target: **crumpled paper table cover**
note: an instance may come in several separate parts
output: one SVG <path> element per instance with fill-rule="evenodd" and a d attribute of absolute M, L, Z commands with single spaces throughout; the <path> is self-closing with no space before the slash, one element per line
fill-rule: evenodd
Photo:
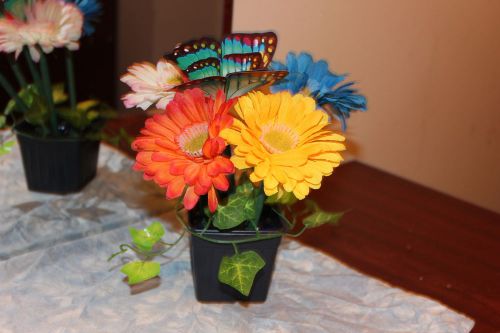
<path fill-rule="evenodd" d="M 161 276 L 162 283 L 158 288 L 131 296 L 119 270 L 119 260 L 110 264 L 105 260 L 129 234 L 126 226 L 111 231 L 17 256 L 0 263 L 0 332 L 10 332 L 221 332 L 329 332 L 418 333 L 469 332 L 474 324 L 471 320 L 434 301 L 391 287 L 357 272 L 327 256 L 293 241 L 284 242 L 280 250 L 267 302 L 259 304 L 203 304 L 196 301 L 192 281 L 187 243 L 187 238 L 163 260 Z M 175 234 L 170 231 L 169 236 L 174 240 Z"/>
<path fill-rule="evenodd" d="M 27 190 L 19 147 L 16 143 L 11 154 L 0 157 L 0 261 L 13 256 L 74 239 L 137 222 L 148 216 L 160 216 L 170 208 L 164 199 L 164 193 L 149 182 L 143 181 L 140 174 L 132 170 L 133 161 L 123 154 L 104 144 L 100 148 L 98 175 L 82 192 L 63 196 L 32 192 Z"/>
<path fill-rule="evenodd" d="M 50 195 L 27 192 L 18 151 L 0 160 L 0 213 L 2 217 L 0 226 L 0 274 L 0 332 L 31 332 L 48 333 L 69 332 L 336 332 L 453 333 L 471 332 L 473 321 L 432 300 L 390 286 L 353 270 L 332 258 L 293 241 L 285 241 L 281 246 L 267 303 L 258 304 L 202 304 L 195 300 L 186 238 L 162 260 L 161 285 L 156 289 L 131 296 L 119 270 L 120 258 L 108 263 L 106 258 L 117 250 L 117 246 L 129 238 L 127 224 L 143 228 L 154 216 L 169 222 L 167 237 L 173 239 L 177 236 L 170 226 L 175 224 L 162 193 L 129 170 L 132 162 L 121 154 L 103 145 L 101 149 L 99 175 L 82 193 L 65 196 Z"/>

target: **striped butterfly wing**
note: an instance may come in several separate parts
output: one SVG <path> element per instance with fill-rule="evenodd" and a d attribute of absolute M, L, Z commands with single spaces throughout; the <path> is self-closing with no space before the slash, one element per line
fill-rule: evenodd
<path fill-rule="evenodd" d="M 268 67 L 274 55 L 277 44 L 277 37 L 275 33 L 271 32 L 264 33 L 253 33 L 249 34 L 241 33 L 231 34 L 224 38 L 221 44 L 221 55 L 223 59 L 226 55 L 235 54 L 239 54 L 260 53 L 262 60 L 260 69 L 264 69 Z"/>
<path fill-rule="evenodd" d="M 286 71 L 277 71 L 260 70 L 256 71 L 240 72 L 231 73 L 226 77 L 225 88 L 226 99 L 238 97 L 243 95 L 253 90 L 275 82 L 284 78 L 289 73 Z"/>
<path fill-rule="evenodd" d="M 198 88 L 204 91 L 206 94 L 215 98 L 218 90 L 224 89 L 226 85 L 226 77 L 214 76 L 213 77 L 209 77 L 190 81 L 175 87 L 172 91 L 180 92 L 185 91 L 183 90 Z"/>
<path fill-rule="evenodd" d="M 190 80 L 195 80 L 212 77 L 219 76 L 220 68 L 220 60 L 217 58 L 209 58 L 197 61 L 189 66 L 184 72 L 185 72 Z"/>
<path fill-rule="evenodd" d="M 260 69 L 262 65 L 262 58 L 260 53 L 250 53 L 246 54 L 234 54 L 226 55 L 222 58 L 220 66 L 220 70 L 221 76 L 226 76 L 231 73 L 249 71 Z"/>
<path fill-rule="evenodd" d="M 204 60 L 211 59 L 220 59 L 221 55 L 221 48 L 219 42 L 211 38 L 201 38 L 203 39 L 194 40 L 184 43 L 182 43 L 176 46 L 172 53 L 166 55 L 166 58 L 173 60 L 178 65 L 181 70 L 186 71 L 191 66 Z"/>

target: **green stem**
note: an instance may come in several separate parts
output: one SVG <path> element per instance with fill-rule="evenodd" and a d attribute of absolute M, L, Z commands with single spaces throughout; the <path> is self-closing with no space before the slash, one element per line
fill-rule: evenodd
<path fill-rule="evenodd" d="M 239 253 L 238 248 L 235 242 L 232 243 L 232 244 L 235 254 L 238 255 Z"/>
<path fill-rule="evenodd" d="M 27 84 L 26 79 L 25 79 L 23 74 L 17 63 L 11 55 L 7 55 L 7 58 L 13 72 L 21 88 L 26 88 Z"/>
<path fill-rule="evenodd" d="M 41 48 L 39 48 L 40 56 L 40 64 L 41 68 L 42 80 L 44 87 L 45 92 L 46 100 L 50 113 L 50 121 L 53 135 L 58 135 L 57 128 L 57 115 L 54 108 L 51 83 L 49 69 L 47 61 L 45 54 Z"/>
<path fill-rule="evenodd" d="M 21 111 L 25 113 L 29 111 L 29 109 L 27 105 L 20 99 L 17 93 L 4 76 L 0 73 L 0 84 L 2 87 L 7 93 L 16 103 L 18 107 Z"/>
<path fill-rule="evenodd" d="M 22 53 L 24 54 L 26 62 L 27 62 L 30 73 L 35 84 L 37 88 L 38 93 L 42 95 L 46 96 L 46 93 L 42 84 L 41 78 L 37 68 L 36 67 L 34 62 L 32 59 L 28 49 L 25 46 Z"/>
<path fill-rule="evenodd" d="M 74 69 L 72 52 L 68 49 L 66 49 L 65 52 L 65 56 L 66 70 L 68 85 L 69 94 L 71 109 L 74 112 L 76 112 L 76 86 L 75 82 Z"/>
<path fill-rule="evenodd" d="M 117 256 L 122 254 L 128 251 L 128 249 L 135 251 L 135 249 L 128 244 L 122 244 L 119 246 L 120 250 L 120 251 L 113 254 L 107 259 L 108 263 L 110 261 Z"/>
<path fill-rule="evenodd" d="M 202 233 L 198 233 L 193 231 L 187 224 L 183 217 L 181 216 L 180 212 L 182 211 L 183 207 L 178 203 L 175 210 L 176 212 L 176 217 L 180 223 L 184 226 L 184 228 L 194 236 L 204 240 L 209 241 L 213 243 L 224 244 L 230 244 L 234 243 L 238 244 L 256 241 L 258 240 L 262 240 L 276 238 L 285 235 L 284 233 L 280 232 L 270 234 L 266 235 L 259 235 L 255 237 L 251 237 L 239 240 L 220 240 L 204 236 Z"/>
<path fill-rule="evenodd" d="M 295 217 L 292 223 L 278 210 L 273 207 L 272 206 L 272 210 L 286 223 L 287 223 L 289 230 L 292 230 L 295 224 Z"/>
<path fill-rule="evenodd" d="M 162 241 L 159 242 L 163 245 L 164 245 L 172 247 L 178 244 L 180 240 L 184 237 L 186 230 L 184 229 L 181 234 L 173 243 L 169 243 Z"/>
<path fill-rule="evenodd" d="M 303 226 L 303 227 L 300 231 L 295 234 L 291 234 L 287 233 L 286 235 L 290 237 L 298 237 L 304 233 L 305 231 L 305 230 L 309 229 L 305 226 Z"/>
<path fill-rule="evenodd" d="M 255 202 L 255 205 L 256 213 L 254 222 L 257 227 L 259 221 L 260 221 L 261 216 L 265 200 L 265 195 L 263 185 L 264 187 L 263 182 L 261 182 Z"/>

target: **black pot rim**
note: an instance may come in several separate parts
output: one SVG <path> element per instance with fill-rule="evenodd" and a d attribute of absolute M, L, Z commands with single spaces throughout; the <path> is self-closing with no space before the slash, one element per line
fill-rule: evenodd
<path fill-rule="evenodd" d="M 34 135 L 23 130 L 18 128 L 27 123 L 23 122 L 13 127 L 12 126 L 12 131 L 17 135 L 26 137 L 35 140 L 47 142 L 74 142 L 95 141 L 101 141 L 99 140 L 94 140 L 86 138 L 80 137 L 76 138 L 60 137 L 42 137 Z"/>

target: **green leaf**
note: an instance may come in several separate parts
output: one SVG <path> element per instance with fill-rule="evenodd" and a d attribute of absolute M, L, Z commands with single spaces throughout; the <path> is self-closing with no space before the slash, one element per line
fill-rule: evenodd
<path fill-rule="evenodd" d="M 6 117 L 2 115 L 0 115 L 0 129 L 4 127 L 6 123 Z"/>
<path fill-rule="evenodd" d="M 15 142 L 13 141 L 7 141 L 3 143 L 0 143 L 0 156 L 6 155 L 12 151 L 12 147 L 14 146 Z"/>
<path fill-rule="evenodd" d="M 309 200 L 305 202 L 312 213 L 303 219 L 303 224 L 308 228 L 313 228 L 318 227 L 324 224 L 337 224 L 344 214 L 344 212 L 328 212 L 321 209 L 319 207 L 315 202 Z"/>
<path fill-rule="evenodd" d="M 151 251 L 154 245 L 164 236 L 165 232 L 163 225 L 159 222 L 155 222 L 143 230 L 139 230 L 132 227 L 129 228 L 129 230 L 133 243 L 140 249 L 144 251 Z"/>
<path fill-rule="evenodd" d="M 248 296 L 250 292 L 256 275 L 265 265 L 265 261 L 254 251 L 246 251 L 229 257 L 224 255 L 219 268 L 218 278 L 220 282 L 228 285 L 239 291 L 243 295 Z"/>
<path fill-rule="evenodd" d="M 18 97 L 29 107 L 27 108 L 31 108 L 33 101 L 35 95 L 39 95 L 36 86 L 30 84 L 25 88 L 21 89 L 18 94 Z M 17 102 L 13 99 L 11 99 L 7 104 L 4 110 L 4 112 L 6 115 L 10 114 L 14 111 L 21 111 L 18 107 Z"/>
<path fill-rule="evenodd" d="M 245 181 L 236 187 L 236 192 L 229 196 L 227 204 L 223 206 L 219 205 L 214 215 L 213 225 L 222 230 L 234 228 L 235 227 L 246 221 L 253 221 L 256 217 L 256 207 L 255 189 L 250 181 Z"/>
<path fill-rule="evenodd" d="M 30 103 L 28 111 L 24 115 L 24 120 L 31 124 L 38 126 L 45 127 L 49 120 L 50 114 L 46 103 L 44 99 L 38 94 L 34 94 L 33 97 L 32 102 Z"/>
<path fill-rule="evenodd" d="M 248 217 L 245 208 L 247 205 L 248 201 L 253 200 L 251 197 L 240 193 L 236 193 L 229 196 L 227 204 L 224 206 L 218 206 L 217 210 L 214 215 L 214 226 L 222 230 L 233 228 L 239 225 L 248 219 Z"/>
<path fill-rule="evenodd" d="M 156 262 L 135 261 L 126 264 L 121 268 L 121 272 L 127 275 L 129 285 L 133 285 L 147 280 L 155 277 L 159 275 L 160 271 L 160 264 Z"/>
<path fill-rule="evenodd" d="M 265 202 L 266 204 L 275 205 L 273 204 L 291 205 L 298 201 L 298 200 L 293 193 L 294 192 L 286 192 L 286 191 L 282 193 L 277 193 L 267 198 Z"/>
<path fill-rule="evenodd" d="M 86 112 L 99 107 L 100 103 L 98 100 L 87 100 L 85 101 L 79 102 L 77 105 L 77 110 L 81 112 Z"/>
<path fill-rule="evenodd" d="M 246 220 L 254 220 L 256 216 L 256 204 L 254 199 L 253 198 L 249 198 L 245 203 L 243 210 L 244 215 Z"/>
<path fill-rule="evenodd" d="M 241 184 L 236 187 L 236 193 L 237 193 L 249 195 L 253 194 L 254 188 L 251 182 L 249 181 L 247 181 Z"/>
<path fill-rule="evenodd" d="M 64 85 L 63 83 L 59 83 L 52 86 L 52 91 L 53 101 L 55 105 L 61 104 L 67 101 L 68 100 L 68 96 L 65 92 L 64 89 Z"/>

